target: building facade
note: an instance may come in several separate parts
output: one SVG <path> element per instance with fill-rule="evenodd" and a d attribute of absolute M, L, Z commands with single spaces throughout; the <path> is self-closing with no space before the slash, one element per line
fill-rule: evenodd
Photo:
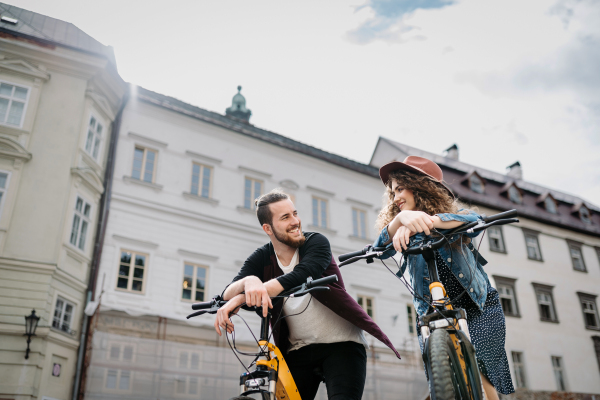
<path fill-rule="evenodd" d="M 71 394 L 76 368 L 83 312 L 94 245 L 99 206 L 104 189 L 104 176 L 113 122 L 120 106 L 125 87 L 117 73 L 111 49 L 99 43 L 71 24 L 5 4 L 0 2 L 0 376 L 0 397 L 12 399 L 68 399 Z M 26 360 L 25 318 L 34 309 L 40 319 Z"/>

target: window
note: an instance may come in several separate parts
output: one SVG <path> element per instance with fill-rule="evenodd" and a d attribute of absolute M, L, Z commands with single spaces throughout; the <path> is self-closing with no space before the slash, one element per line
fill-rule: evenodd
<path fill-rule="evenodd" d="M 131 386 L 131 372 L 122 370 L 112 369 L 108 369 L 106 379 L 105 388 L 107 389 L 119 391 L 128 391 Z"/>
<path fill-rule="evenodd" d="M 493 277 L 496 283 L 496 288 L 499 294 L 503 311 L 506 316 L 511 316 L 520 317 L 519 313 L 517 301 L 516 297 L 515 284 L 516 280 L 515 279 L 498 276 L 494 275 Z"/>
<path fill-rule="evenodd" d="M 1 213 L 4 202 L 3 201 L 6 196 L 6 191 L 8 187 L 9 177 L 10 176 L 8 172 L 4 172 L 0 171 L 0 213 Z"/>
<path fill-rule="evenodd" d="M 408 330 L 410 334 L 414 334 L 415 330 L 414 314 L 414 310 L 412 306 L 413 305 L 407 304 L 407 310 L 408 326 Z"/>
<path fill-rule="evenodd" d="M 360 210 L 353 208 L 352 210 L 353 232 L 353 236 L 367 239 L 366 238 L 366 211 Z"/>
<path fill-rule="evenodd" d="M 573 269 L 578 271 L 587 272 L 582 253 L 582 244 L 571 240 L 567 240 L 569 248 L 570 256 L 572 261 Z"/>
<path fill-rule="evenodd" d="M 542 261 L 542 257 L 538 239 L 539 232 L 528 230 L 523 229 L 525 240 L 527 251 L 528 258 L 533 260 Z"/>
<path fill-rule="evenodd" d="M 201 266 L 185 263 L 184 268 L 184 272 L 182 294 L 182 300 L 204 301 L 206 289 L 206 268 Z"/>
<path fill-rule="evenodd" d="M 591 224 L 592 223 L 590 211 L 584 206 L 582 205 L 579 210 L 580 219 L 585 223 L 587 224 Z"/>
<path fill-rule="evenodd" d="M 210 198 L 211 177 L 212 173 L 212 168 L 198 163 L 193 163 L 192 167 L 192 171 L 191 194 L 192 194 L 206 198 Z"/>
<path fill-rule="evenodd" d="M 550 322 L 558 322 L 554 304 L 552 292 L 553 286 L 545 285 L 537 283 L 532 283 L 535 291 L 539 309 L 540 315 L 540 320 Z"/>
<path fill-rule="evenodd" d="M 53 320 L 52 323 L 52 327 L 67 333 L 71 334 L 74 332 L 71 330 L 72 318 L 75 305 L 62 298 L 58 296 L 56 303 Z"/>
<path fill-rule="evenodd" d="M 489 240 L 490 251 L 498 252 L 502 253 L 506 253 L 503 237 L 502 229 L 498 226 L 493 226 L 487 229 Z"/>
<path fill-rule="evenodd" d="M 484 192 L 484 184 L 480 177 L 477 174 L 473 173 L 469 178 L 469 186 L 472 191 L 483 194 Z"/>
<path fill-rule="evenodd" d="M 108 358 L 113 361 L 132 362 L 134 353 L 134 344 L 111 343 L 109 346 Z"/>
<path fill-rule="evenodd" d="M 584 320 L 586 328 L 589 329 L 600 330 L 600 321 L 596 304 L 596 295 L 594 295 L 578 292 L 579 299 L 581 304 Z"/>
<path fill-rule="evenodd" d="M 200 354 L 195 352 L 181 351 L 178 358 L 178 367 L 181 369 L 185 369 L 196 370 L 200 369 Z"/>
<path fill-rule="evenodd" d="M 515 380 L 516 388 L 527 388 L 526 380 L 525 375 L 525 370 L 523 354 L 522 352 L 517 352 L 513 351 L 512 354 L 513 367 L 515 376 Z"/>
<path fill-rule="evenodd" d="M 28 97 L 29 90 L 26 88 L 10 84 L 4 82 L 0 82 L 0 124 L 12 125 L 14 126 L 21 127 Z"/>
<path fill-rule="evenodd" d="M 374 315 L 373 310 L 373 298 L 368 296 L 358 295 L 357 301 L 358 303 L 365 311 L 372 319 Z"/>
<path fill-rule="evenodd" d="M 88 128 L 86 140 L 85 147 L 86 152 L 92 156 L 96 160 L 98 159 L 98 155 L 102 139 L 103 126 L 98 120 L 95 116 L 91 116 Z"/>
<path fill-rule="evenodd" d="M 317 227 L 328 228 L 328 201 L 317 197 L 312 197 L 312 224 Z"/>
<path fill-rule="evenodd" d="M 262 181 L 246 177 L 245 179 L 244 194 L 244 208 L 251 209 L 255 209 L 254 200 L 261 196 L 263 192 L 263 183 Z"/>
<path fill-rule="evenodd" d="M 558 213 L 556 204 L 552 197 L 549 195 L 548 194 L 544 200 L 544 204 L 546 211 L 550 212 L 551 213 L 556 214 Z"/>
<path fill-rule="evenodd" d="M 153 183 L 154 179 L 156 166 L 157 152 L 146 148 L 136 146 L 134 152 L 134 158 L 132 172 L 132 178 L 144 181 L 149 183 Z"/>
<path fill-rule="evenodd" d="M 551 357 L 557 388 L 557 390 L 562 391 L 567 391 L 565 377 L 562 357 L 553 356 Z"/>
<path fill-rule="evenodd" d="M 148 255 L 127 251 L 122 251 L 121 254 L 117 284 L 117 289 L 120 289 L 133 292 L 143 292 L 144 288 L 144 279 L 146 274 L 147 260 Z"/>
<path fill-rule="evenodd" d="M 85 250 L 86 236 L 88 227 L 90 224 L 90 218 L 91 208 L 90 204 L 78 196 L 76 202 L 75 210 L 70 238 L 70 243 L 82 250 Z"/>
<path fill-rule="evenodd" d="M 176 394 L 185 394 L 196 395 L 198 392 L 198 378 L 191 376 L 178 376 L 175 381 L 175 390 Z"/>
<path fill-rule="evenodd" d="M 521 204 L 522 202 L 522 196 L 520 191 L 515 185 L 511 185 L 508 189 L 508 196 L 510 200 L 511 201 L 517 204 Z"/>

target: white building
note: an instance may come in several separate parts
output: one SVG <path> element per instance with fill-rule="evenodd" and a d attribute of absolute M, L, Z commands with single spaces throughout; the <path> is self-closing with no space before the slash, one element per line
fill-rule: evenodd
<path fill-rule="evenodd" d="M 111 138 L 111 130 L 119 109 L 125 86 L 116 71 L 112 49 L 101 44 L 71 24 L 5 4 L 0 2 L 0 377 L 0 397 L 14 399 L 66 399 L 70 397 L 75 376 L 90 267 L 94 252 L 95 238 Z M 26 360 L 25 316 L 32 314 L 32 308 L 40 319 Z"/>
<path fill-rule="evenodd" d="M 377 174 L 379 165 L 410 154 L 431 157 L 442 166 L 447 180 L 459 196 L 489 214 L 516 207 L 521 213 L 521 224 L 489 231 L 480 248 L 488 261 L 487 272 L 501 292 L 507 318 L 507 351 L 516 385 L 534 391 L 564 391 L 600 394 L 600 374 L 594 342 L 599 326 L 596 297 L 600 280 L 600 264 L 593 246 L 600 247 L 600 209 L 573 197 L 514 178 L 516 165 L 506 176 L 458 162 L 458 149 L 451 149 L 445 158 L 381 138 L 369 165 L 357 163 L 248 124 L 244 98 L 237 94 L 227 117 L 134 86 L 120 129 L 112 201 L 96 293 L 102 292 L 85 395 L 91 398 L 156 396 L 171 397 L 225 398 L 236 395 L 238 374 L 243 370 L 224 339 L 215 335 L 213 315 L 185 321 L 192 302 L 207 299 L 222 291 L 252 251 L 267 241 L 250 206 L 254 197 L 279 186 L 292 195 L 303 221 L 304 230 L 322 232 L 329 238 L 335 255 L 362 248 L 376 236 L 373 226 L 380 207 L 383 189 Z M 413 331 L 414 313 L 409 292 L 378 263 L 347 266 L 342 269 L 347 290 L 364 304 L 404 357 L 397 362 L 383 344 L 372 342 L 365 399 L 391 397 L 403 392 L 405 398 L 423 398 L 427 390 Z M 239 343 L 251 350 L 252 340 L 239 318 L 236 322 Z M 242 313 L 256 331 L 257 319 Z M 246 113 L 232 115 L 238 104 Z"/>

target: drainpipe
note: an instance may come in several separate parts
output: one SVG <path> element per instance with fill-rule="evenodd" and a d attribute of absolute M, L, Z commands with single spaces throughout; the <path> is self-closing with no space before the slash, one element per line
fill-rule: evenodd
<path fill-rule="evenodd" d="M 123 97 L 122 103 L 117 114 L 112 128 L 104 180 L 104 191 L 100 203 L 99 217 L 97 225 L 93 258 L 88 284 L 86 306 L 95 299 L 95 289 L 99 268 L 99 264 L 102 252 L 111 199 L 116 152 L 123 111 L 129 100 L 129 84 L 128 89 Z M 87 347 L 91 340 L 92 332 L 90 329 L 91 319 L 88 315 L 84 313 L 84 317 L 78 353 L 77 366 L 73 390 L 72 400 L 77 400 L 84 397 L 81 391 L 81 383 L 85 381 L 86 374 L 83 370 L 83 365 Z"/>

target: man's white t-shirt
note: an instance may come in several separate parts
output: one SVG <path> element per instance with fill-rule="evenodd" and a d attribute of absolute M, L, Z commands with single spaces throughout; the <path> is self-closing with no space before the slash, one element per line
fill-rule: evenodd
<path fill-rule="evenodd" d="M 286 321 L 289 328 L 289 337 L 290 347 L 288 351 L 296 350 L 307 345 L 319 343 L 333 343 L 351 341 L 362 344 L 368 349 L 368 345 L 362 330 L 338 315 L 309 294 L 298 298 L 290 298 L 284 299 L 283 313 L 286 317 Z M 291 273 L 299 262 L 299 250 L 297 249 L 289 265 L 284 267 L 277 256 L 277 261 L 284 274 Z"/>

